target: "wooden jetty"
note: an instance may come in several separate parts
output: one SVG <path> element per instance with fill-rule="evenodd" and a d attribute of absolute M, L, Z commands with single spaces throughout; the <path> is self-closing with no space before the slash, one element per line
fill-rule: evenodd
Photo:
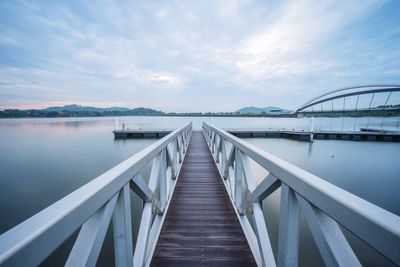
<path fill-rule="evenodd" d="M 304 141 L 310 141 L 314 139 L 321 140 L 340 140 L 365 141 L 400 142 L 400 132 L 396 131 L 370 130 L 363 129 L 360 131 L 344 131 L 322 130 L 317 130 L 313 132 L 307 131 L 301 131 L 254 129 L 225 129 L 228 133 L 241 138 L 283 138 Z M 147 130 L 139 129 L 137 130 L 130 129 L 126 130 L 114 130 L 113 132 L 116 139 L 137 138 L 160 138 L 165 136 L 172 132 L 172 130 L 164 129 L 154 130 Z"/>
<path fill-rule="evenodd" d="M 400 131 L 396 130 L 378 129 L 380 128 L 360 128 L 360 131 L 369 132 L 377 132 L 392 133 L 400 133 Z"/>
<path fill-rule="evenodd" d="M 153 257 L 151 266 L 257 266 L 233 207 L 203 135 L 200 131 L 194 131 L 191 140 L 176 186 Z"/>
<path fill-rule="evenodd" d="M 329 140 L 340 140 L 363 141 L 373 141 L 394 142 L 400 142 L 400 133 L 396 132 L 390 132 L 368 131 L 315 131 L 313 135 L 314 139 Z"/>
<path fill-rule="evenodd" d="M 115 130 L 113 131 L 115 139 L 139 138 L 161 138 L 171 133 L 174 130 L 166 129 L 126 129 L 124 130 Z"/>
<path fill-rule="evenodd" d="M 295 131 L 273 130 L 239 130 L 227 129 L 226 131 L 231 134 L 238 137 L 243 138 L 282 138 L 298 140 L 303 141 L 311 141 L 312 139 L 325 140 L 340 140 L 363 141 L 373 141 L 396 142 L 400 142 L 400 132 L 390 131 L 344 131 L 322 130 L 317 130 L 312 132 L 306 131 Z"/>
<path fill-rule="evenodd" d="M 278 130 L 253 129 L 225 129 L 227 132 L 235 136 L 242 138 L 284 138 L 305 141 L 310 141 L 311 139 L 311 132 L 298 131 Z"/>

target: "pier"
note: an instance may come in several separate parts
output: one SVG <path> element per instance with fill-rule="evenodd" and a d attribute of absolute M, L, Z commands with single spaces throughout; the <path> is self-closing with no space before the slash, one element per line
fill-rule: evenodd
<path fill-rule="evenodd" d="M 160 138 L 164 137 L 172 132 L 174 130 L 164 129 L 126 129 L 124 130 L 114 130 L 113 132 L 115 139 L 140 138 Z"/>
<path fill-rule="evenodd" d="M 192 135 L 191 141 L 172 197 L 170 207 L 164 222 L 152 261 L 151 266 L 256 266 L 255 261 L 235 213 L 234 209 L 204 137 L 200 131 L 195 131 Z"/>
<path fill-rule="evenodd" d="M 300 250 L 300 213 L 308 225 L 317 248 L 326 266 L 362 266 L 342 230 L 346 229 L 391 262 L 400 265 L 400 217 L 254 146 L 222 129 L 204 123 L 201 131 L 193 131 L 191 124 L 184 125 L 71 193 L 0 236 L 0 266 L 37 266 L 74 234 L 78 233 L 64 266 L 95 266 L 111 221 L 114 245 L 115 266 L 126 266 L 298 266 Z M 280 190 L 279 234 L 276 254 L 272 249 L 263 208 L 262 201 L 277 190 Z M 132 232 L 131 193 L 135 194 L 144 202 L 135 247 Z M 255 184 L 251 164 L 252 160 L 266 170 L 266 175 L 259 184 Z M 141 171 L 147 166 L 152 167 L 149 175 Z"/>
<path fill-rule="evenodd" d="M 223 129 L 233 135 L 242 138 L 282 138 L 302 141 L 323 140 L 340 140 L 355 141 L 400 142 L 400 131 L 390 131 L 375 129 L 371 129 L 361 128 L 360 131 L 344 131 L 324 130 L 306 131 L 259 129 Z M 113 131 L 115 139 L 142 138 L 161 138 L 172 132 L 172 130 L 164 129 L 154 130 L 147 130 L 139 129 L 137 130 L 129 129 L 127 130 L 115 130 Z"/>

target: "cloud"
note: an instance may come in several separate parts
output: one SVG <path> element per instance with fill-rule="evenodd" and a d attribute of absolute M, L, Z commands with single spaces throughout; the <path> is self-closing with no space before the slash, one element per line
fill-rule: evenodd
<path fill-rule="evenodd" d="M 323 61 L 319 62 L 310 62 L 306 59 L 318 50 L 331 35 L 335 34 L 348 24 L 362 16 L 366 16 L 369 12 L 375 8 L 377 3 L 370 2 L 370 3 L 363 2 L 356 5 L 339 3 L 336 1 L 291 1 L 284 7 L 280 16 L 276 21 L 269 24 L 263 29 L 244 41 L 238 50 L 238 60 L 235 65 L 241 72 L 251 77 L 270 76 L 286 77 L 296 75 L 302 75 L 331 67 L 330 62 Z"/>
<path fill-rule="evenodd" d="M 123 4 L 108 1 L 72 3 L 67 1 L 46 3 L 24 1 L 0 3 L 0 108 L 25 105 L 49 105 L 53 103 L 117 103 L 128 106 L 140 105 L 171 111 L 224 111 L 250 105 L 278 105 L 289 108 L 293 108 L 315 95 L 327 90 L 356 83 L 391 82 L 398 80 L 399 61 L 400 21 L 397 15 L 400 10 L 400 4 L 395 1 L 340 2 L 331 0 L 325 1 L 232 1 L 220 0 L 195 2 L 127 2 Z"/>

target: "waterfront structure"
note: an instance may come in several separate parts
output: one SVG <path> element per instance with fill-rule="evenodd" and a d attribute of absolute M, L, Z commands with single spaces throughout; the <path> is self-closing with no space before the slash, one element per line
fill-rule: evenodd
<path fill-rule="evenodd" d="M 329 266 L 360 266 L 360 262 L 344 236 L 341 227 L 346 228 L 395 264 L 400 264 L 400 217 L 329 183 L 214 126 L 203 124 L 202 132 L 192 132 L 191 123 L 181 127 L 17 226 L 0 236 L 0 266 L 11 266 L 38 265 L 72 234 L 80 230 L 66 263 L 67 266 L 95 266 L 109 224 L 112 218 L 116 266 L 152 266 L 190 262 L 202 265 L 207 263 L 232 264 L 237 263 L 262 266 L 297 266 L 299 250 L 299 217 L 302 212 L 310 227 L 312 235 L 324 261 Z M 277 189 L 281 191 L 278 248 L 276 258 L 272 250 L 261 202 Z M 136 245 L 133 249 L 130 201 L 130 191 L 136 193 L 143 201 L 143 208 Z M 256 187 L 254 183 L 250 163 L 252 159 L 269 173 Z M 151 164 L 150 177 L 142 177 L 140 172 L 147 164 Z M 190 235 L 199 231 L 201 243 L 197 243 Z M 202 234 L 208 232 L 216 233 L 220 230 L 225 236 Z M 239 244 L 236 248 L 233 243 L 225 243 L 227 237 Z"/>
<path fill-rule="evenodd" d="M 317 96 L 306 102 L 295 110 L 293 113 L 301 116 L 305 114 L 322 113 L 347 113 L 354 112 L 361 113 L 366 112 L 370 113 L 374 112 L 391 111 L 400 111 L 400 105 L 388 105 L 389 101 L 393 94 L 400 91 L 400 85 L 395 85 L 364 85 L 342 88 L 333 90 Z M 373 105 L 373 101 L 377 94 L 385 94 L 384 101 L 377 105 Z M 368 95 L 370 96 L 365 106 L 360 106 L 360 96 Z M 349 103 L 349 97 L 355 97 L 354 103 Z M 341 101 L 339 107 L 335 107 L 334 102 L 335 101 Z"/>

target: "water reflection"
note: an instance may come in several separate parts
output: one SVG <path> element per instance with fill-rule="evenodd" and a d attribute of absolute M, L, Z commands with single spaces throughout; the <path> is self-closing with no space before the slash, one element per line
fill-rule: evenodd
<path fill-rule="evenodd" d="M 312 156 L 313 142 L 308 142 L 308 155 L 307 153 L 308 157 L 311 157 Z"/>

